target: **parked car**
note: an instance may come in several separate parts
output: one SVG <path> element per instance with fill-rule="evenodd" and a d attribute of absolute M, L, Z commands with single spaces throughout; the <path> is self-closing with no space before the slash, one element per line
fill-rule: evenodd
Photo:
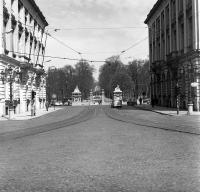
<path fill-rule="evenodd" d="M 137 101 L 134 99 L 129 99 L 127 102 L 127 106 L 132 106 L 137 105 Z"/>
<path fill-rule="evenodd" d="M 55 104 L 55 106 L 62 106 L 64 104 L 60 101 L 56 101 Z"/>
<path fill-rule="evenodd" d="M 151 102 L 150 98 L 144 98 L 143 100 L 143 104 L 150 104 Z"/>
<path fill-rule="evenodd" d="M 70 99 L 65 102 L 64 103 L 65 106 L 71 106 L 72 105 L 72 101 Z"/>

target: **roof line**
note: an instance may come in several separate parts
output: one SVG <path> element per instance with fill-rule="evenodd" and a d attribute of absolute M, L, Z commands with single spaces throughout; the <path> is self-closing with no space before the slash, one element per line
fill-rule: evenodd
<path fill-rule="evenodd" d="M 155 11 L 161 4 L 162 2 L 163 4 L 163 0 L 159 0 L 154 4 L 153 8 L 152 8 L 147 16 L 146 20 L 144 22 L 146 25 L 152 17 L 155 12 Z M 166 0 L 164 0 L 164 1 L 165 1 Z"/>
<path fill-rule="evenodd" d="M 35 2 L 35 0 L 29 0 L 30 2 L 36 10 L 38 13 L 41 19 L 44 21 L 46 27 L 47 25 L 48 27 L 48 22 L 47 22 L 45 17 L 44 16 L 42 12 L 38 6 Z"/>

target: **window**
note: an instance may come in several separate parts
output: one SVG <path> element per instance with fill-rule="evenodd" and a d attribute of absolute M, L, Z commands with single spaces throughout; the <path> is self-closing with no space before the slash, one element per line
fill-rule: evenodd
<path fill-rule="evenodd" d="M 193 41 L 193 29 L 192 18 L 191 16 L 188 20 L 188 31 L 187 35 L 188 39 L 188 47 L 190 51 L 192 49 Z"/>

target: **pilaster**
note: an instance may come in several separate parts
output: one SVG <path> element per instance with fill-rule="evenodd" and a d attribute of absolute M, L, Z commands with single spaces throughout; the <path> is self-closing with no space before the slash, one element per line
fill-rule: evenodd
<path fill-rule="evenodd" d="M 2 42 L 3 36 L 3 7 L 4 5 L 3 0 L 0 0 L 0 41 L 1 39 L 0 44 L 0 54 L 3 54 L 4 53 L 3 44 L 3 40 Z"/>
<path fill-rule="evenodd" d="M 170 45 L 170 51 L 169 51 L 171 54 L 172 50 L 172 25 L 171 27 L 172 23 L 172 13 L 171 6 L 172 8 L 171 3 L 171 1 L 169 1 L 169 32 L 170 42 L 169 47 Z"/>
<path fill-rule="evenodd" d="M 178 12 L 179 12 L 178 9 L 178 1 L 175 1 L 176 9 L 176 43 L 177 51 L 181 50 L 180 49 L 180 46 L 179 41 L 180 43 L 179 29 L 179 25 Z"/>
<path fill-rule="evenodd" d="M 167 51 L 167 37 L 166 28 L 167 30 L 166 23 L 166 10 L 164 7 L 164 32 L 165 46 L 164 44 L 165 48 L 164 57 L 165 62 L 167 59 L 166 57 L 167 53 L 166 55 Z"/>
<path fill-rule="evenodd" d="M 152 49 L 152 64 L 154 61 L 154 50 L 155 52 L 154 47 L 153 40 L 154 32 L 153 25 L 151 25 L 151 35 Z"/>
<path fill-rule="evenodd" d="M 192 0 L 192 10 L 193 26 L 193 49 L 199 49 L 200 47 L 200 27 L 199 29 L 200 24 L 199 15 L 200 7 L 200 3 L 198 3 L 198 0 Z"/>
<path fill-rule="evenodd" d="M 188 47 L 187 38 L 187 26 L 186 11 L 186 0 L 183 0 L 183 7 L 184 21 L 184 53 L 187 53 L 187 45 Z"/>

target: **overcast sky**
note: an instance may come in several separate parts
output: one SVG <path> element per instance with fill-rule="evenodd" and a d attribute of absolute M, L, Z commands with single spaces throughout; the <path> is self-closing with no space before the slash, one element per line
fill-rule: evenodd
<path fill-rule="evenodd" d="M 144 20 L 151 9 L 157 0 L 55 0 L 35 0 L 49 23 L 49 32 L 50 34 L 63 42 L 79 52 L 84 53 L 81 57 L 91 60 L 104 60 L 112 55 L 116 55 L 148 36 L 147 30 Z M 80 56 L 76 53 L 49 37 L 47 46 L 46 55 L 75 58 L 80 58 Z M 143 42 L 131 49 L 121 56 L 121 60 L 126 64 L 133 59 L 147 58 L 148 54 L 148 40 L 143 41 Z M 71 61 L 54 59 L 50 63 L 46 63 L 47 66 L 63 67 L 65 64 L 75 65 L 76 61 Z M 102 30 L 92 29 L 79 29 L 82 28 L 109 28 L 111 27 L 135 27 L 137 28 L 126 29 L 128 28 L 120 29 L 114 29 L 110 30 L 106 29 Z M 97 80 L 99 66 L 104 63 L 93 63 L 96 69 L 94 76 Z M 56 32 L 52 28 L 62 29 Z"/>

